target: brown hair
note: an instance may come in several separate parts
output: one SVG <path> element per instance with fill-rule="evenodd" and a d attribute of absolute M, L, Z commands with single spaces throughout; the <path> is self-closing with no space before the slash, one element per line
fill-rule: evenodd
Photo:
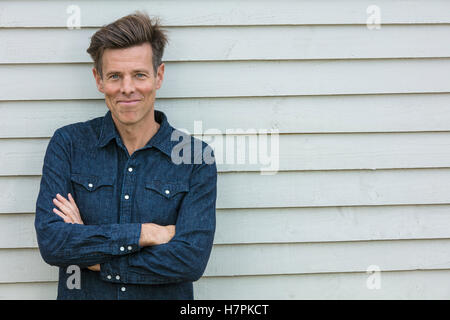
<path fill-rule="evenodd" d="M 154 24 L 147 14 L 138 11 L 134 13 L 121 18 L 99 29 L 91 38 L 91 42 L 87 51 L 94 61 L 94 66 L 102 78 L 102 57 L 105 49 L 112 48 L 126 48 L 148 42 L 151 46 L 153 55 L 152 60 L 153 68 L 156 76 L 157 69 L 162 62 L 162 57 L 164 52 L 164 48 L 168 41 L 166 31 L 161 29 L 158 18 L 154 18 Z"/>

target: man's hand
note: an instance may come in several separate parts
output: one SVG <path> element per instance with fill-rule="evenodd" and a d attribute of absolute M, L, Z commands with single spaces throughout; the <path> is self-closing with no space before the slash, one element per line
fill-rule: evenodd
<path fill-rule="evenodd" d="M 69 192 L 68 196 L 69 200 L 68 200 L 59 194 L 56 195 L 56 198 L 53 199 L 53 203 L 61 210 L 54 208 L 53 212 L 60 216 L 64 221 L 66 223 L 84 224 L 81 217 L 79 210 L 71 194 Z M 100 271 L 100 263 L 92 266 L 88 267 L 89 270 L 96 271 Z"/>
<path fill-rule="evenodd" d="M 99 273 L 100 269 L 100 264 L 98 264 L 94 265 L 87 268 L 92 271 L 98 271 Z"/>
<path fill-rule="evenodd" d="M 60 209 L 53 208 L 53 212 L 60 216 L 66 223 L 79 224 L 84 224 L 81 217 L 79 210 L 71 194 L 69 192 L 68 196 L 69 200 L 59 194 L 56 195 L 56 198 L 53 199 L 53 203 Z"/>
<path fill-rule="evenodd" d="M 141 247 L 162 244 L 169 242 L 175 234 L 175 226 L 173 225 L 163 226 L 152 223 L 145 223 L 141 225 L 141 234 L 139 244 Z"/>

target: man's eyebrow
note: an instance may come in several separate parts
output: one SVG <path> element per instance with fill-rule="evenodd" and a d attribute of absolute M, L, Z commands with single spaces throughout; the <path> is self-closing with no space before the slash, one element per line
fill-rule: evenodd
<path fill-rule="evenodd" d="M 137 69 L 132 71 L 135 73 L 140 73 L 138 72 L 147 73 L 152 73 L 148 70 L 144 69 Z"/>
<path fill-rule="evenodd" d="M 106 76 L 114 74 L 121 74 L 121 72 L 117 71 L 110 71 L 105 74 Z"/>
<path fill-rule="evenodd" d="M 131 72 L 133 73 L 148 73 L 150 74 L 151 72 L 149 70 L 143 69 L 136 69 Z M 106 76 L 113 74 L 119 74 L 119 75 L 123 73 L 119 71 L 110 71 L 106 73 Z"/>

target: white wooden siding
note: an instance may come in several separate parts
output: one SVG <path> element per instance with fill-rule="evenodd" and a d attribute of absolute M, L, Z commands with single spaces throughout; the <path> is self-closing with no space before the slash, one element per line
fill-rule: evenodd
<path fill-rule="evenodd" d="M 92 80 L 90 57 L 85 53 L 90 37 L 100 26 L 137 9 L 144 9 L 151 15 L 159 16 L 169 33 L 170 42 L 165 54 L 166 74 L 163 87 L 158 93 L 156 108 L 166 112 L 172 125 L 194 132 L 194 121 L 203 120 L 203 130 L 214 128 L 225 134 L 227 129 L 279 129 L 279 172 L 274 175 L 259 175 L 260 166 L 248 164 L 218 164 L 217 231 L 212 255 L 204 276 L 195 285 L 195 296 L 201 299 L 449 299 L 450 247 L 450 48 L 450 2 L 437 0 L 377 1 L 381 14 L 381 30 L 369 30 L 366 26 L 368 1 L 354 0 L 338 1 L 179 1 L 79 1 L 82 29 L 66 30 L 67 8 L 72 1 L 21 1 L 0 1 L 0 184 L 0 299 L 55 299 L 57 269 L 46 265 L 39 256 L 33 223 L 44 152 L 53 131 L 63 125 L 103 115 L 107 110 Z M 371 290 L 365 285 L 369 275 L 366 271 L 371 264 L 381 268 L 381 288 Z"/>

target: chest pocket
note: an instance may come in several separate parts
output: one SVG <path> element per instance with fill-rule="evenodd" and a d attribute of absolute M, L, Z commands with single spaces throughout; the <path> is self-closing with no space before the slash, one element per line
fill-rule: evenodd
<path fill-rule="evenodd" d="M 112 204 L 114 184 L 114 177 L 79 174 L 72 174 L 71 179 L 74 192 L 74 199 L 79 209 L 83 222 L 87 225 L 113 223 L 115 218 L 112 211 Z"/>
<path fill-rule="evenodd" d="M 189 187 L 188 183 L 157 180 L 147 180 L 145 183 L 144 197 L 143 206 L 141 212 L 141 222 L 151 222 L 162 225 L 176 224 L 178 210 L 182 200 L 189 191 Z"/>

